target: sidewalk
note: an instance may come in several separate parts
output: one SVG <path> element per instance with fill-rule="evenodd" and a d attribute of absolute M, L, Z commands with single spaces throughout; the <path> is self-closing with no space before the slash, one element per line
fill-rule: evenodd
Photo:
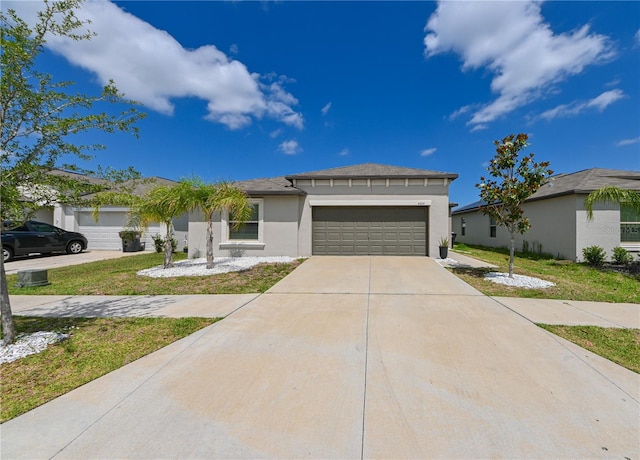
<path fill-rule="evenodd" d="M 13 314 L 26 316 L 69 317 L 186 317 L 225 317 L 256 298 L 261 294 L 251 294 L 187 295 L 129 296 L 56 296 L 14 295 L 10 296 L 11 305 Z"/>

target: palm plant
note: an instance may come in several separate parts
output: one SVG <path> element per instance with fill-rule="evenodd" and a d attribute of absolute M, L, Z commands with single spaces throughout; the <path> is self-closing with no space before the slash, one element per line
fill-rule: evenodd
<path fill-rule="evenodd" d="M 216 212 L 224 212 L 233 216 L 233 228 L 236 229 L 242 226 L 251 216 L 252 210 L 252 206 L 246 193 L 231 182 L 223 181 L 213 184 L 201 184 L 194 189 L 197 205 L 201 210 L 207 222 L 206 252 L 207 266 L 208 270 L 214 267 L 213 244 L 213 220 Z"/>
<path fill-rule="evenodd" d="M 589 221 L 593 219 L 593 206 L 599 202 L 608 203 L 606 202 L 622 205 L 630 206 L 633 211 L 640 214 L 640 192 L 636 190 L 627 190 L 614 186 L 605 186 L 590 193 L 584 201 Z"/>
<path fill-rule="evenodd" d="M 169 268 L 173 266 L 173 260 L 171 240 L 171 228 L 173 219 L 192 209 L 194 205 L 193 188 L 188 182 L 182 181 L 175 185 L 156 185 L 141 197 L 130 193 L 116 192 L 108 192 L 98 193 L 93 199 L 93 216 L 97 221 L 100 206 L 108 205 L 120 205 L 129 207 L 128 220 L 127 226 L 134 229 L 140 229 L 148 227 L 152 223 L 162 223 L 165 227 L 164 268 Z"/>

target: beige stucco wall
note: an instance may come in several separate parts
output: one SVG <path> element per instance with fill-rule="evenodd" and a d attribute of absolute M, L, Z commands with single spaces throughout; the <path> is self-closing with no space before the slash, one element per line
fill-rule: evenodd
<path fill-rule="evenodd" d="M 446 237 L 450 236 L 448 186 L 442 179 L 430 180 L 426 186 L 423 180 L 390 180 L 388 186 L 385 179 L 371 180 L 351 180 L 351 186 L 335 181 L 331 182 L 327 180 L 315 181 L 312 186 L 310 181 L 298 181 L 297 186 L 308 194 L 303 198 L 300 213 L 300 230 L 298 234 L 298 247 L 300 256 L 310 256 L 312 251 L 312 207 L 330 203 L 331 206 L 379 206 L 383 205 L 394 206 L 428 206 L 428 246 L 429 255 L 438 256 L 438 242 L 441 237 Z"/>
<path fill-rule="evenodd" d="M 613 248 L 621 245 L 620 238 L 620 211 L 618 205 L 611 203 L 599 203 L 594 206 L 593 215 L 593 219 L 589 221 L 584 205 L 584 199 L 586 195 L 577 195 L 576 200 L 577 246 L 578 260 L 582 260 L 582 249 L 589 246 L 596 245 L 603 247 L 609 260 L 611 259 Z M 628 245 L 626 248 L 632 251 L 639 251 L 637 246 Z"/>
<path fill-rule="evenodd" d="M 296 186 L 307 192 L 307 196 L 273 195 L 251 197 L 262 201 L 263 212 L 262 233 L 262 240 L 257 243 L 249 242 L 245 243 L 227 242 L 223 241 L 223 231 L 220 214 L 214 217 L 214 256 L 277 256 L 306 257 L 312 254 L 312 206 L 324 204 L 334 206 L 374 206 L 378 205 L 399 206 L 428 206 L 428 240 L 429 255 L 438 255 L 438 242 L 441 237 L 450 235 L 448 184 L 443 179 L 429 180 L 427 186 L 423 179 L 410 181 L 400 180 L 390 181 L 389 185 L 383 180 L 366 180 L 352 180 L 350 187 L 347 182 L 323 180 L 313 181 L 300 181 Z M 204 257 L 206 253 L 206 225 L 200 212 L 191 212 L 189 219 L 189 257 Z"/>
<path fill-rule="evenodd" d="M 525 235 L 516 235 L 516 250 L 521 252 L 524 239 L 529 243 L 529 251 L 535 251 L 541 246 L 540 251 L 558 257 L 581 262 L 583 248 L 594 245 L 602 246 L 610 260 L 613 248 L 620 245 L 620 217 L 619 206 L 612 204 L 598 204 L 594 206 L 593 220 L 588 220 L 584 204 L 585 194 L 573 194 L 524 204 L 525 216 L 529 217 L 532 227 Z M 509 247 L 509 235 L 505 228 L 498 226 L 496 238 L 489 238 L 489 217 L 476 211 L 458 214 L 452 217 L 453 231 L 458 233 L 456 241 L 495 247 Z M 461 218 L 465 218 L 466 236 L 461 236 Z M 637 247 L 628 244 L 627 249 L 631 251 L 639 251 Z"/>
<path fill-rule="evenodd" d="M 233 242 L 223 241 L 223 234 L 220 213 L 214 215 L 214 256 L 283 256 L 298 257 L 298 218 L 299 196 L 271 195 L 273 196 L 251 197 L 262 201 L 262 241 L 256 242 Z M 207 224 L 199 211 L 193 211 L 189 217 L 189 231 L 188 235 L 189 247 L 189 257 L 206 257 L 206 232 Z"/>
<path fill-rule="evenodd" d="M 523 241 L 527 241 L 529 251 L 547 253 L 562 258 L 575 260 L 576 255 L 575 230 L 575 198 L 573 195 L 524 204 L 524 215 L 529 218 L 532 226 L 528 232 L 523 235 L 516 234 L 515 243 L 516 251 L 523 251 Z M 495 238 L 490 237 L 490 218 L 477 211 L 453 215 L 452 217 L 453 231 L 458 234 L 456 241 L 487 246 L 508 248 L 510 244 L 510 235 L 506 228 L 497 226 Z M 462 237 L 461 218 L 465 218 L 466 234 Z"/>

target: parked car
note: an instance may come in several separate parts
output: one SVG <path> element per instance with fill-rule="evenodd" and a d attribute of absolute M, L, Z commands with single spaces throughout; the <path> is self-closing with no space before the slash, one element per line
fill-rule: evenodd
<path fill-rule="evenodd" d="M 69 254 L 78 254 L 87 248 L 88 241 L 85 236 L 80 233 L 67 231 L 47 223 L 32 221 L 28 221 L 21 224 L 15 225 L 10 222 L 3 222 L 1 236 L 3 258 L 5 262 L 12 260 L 15 256 L 22 255 L 27 255 L 31 253 L 42 253 L 40 254 L 59 252 L 65 252 Z"/>

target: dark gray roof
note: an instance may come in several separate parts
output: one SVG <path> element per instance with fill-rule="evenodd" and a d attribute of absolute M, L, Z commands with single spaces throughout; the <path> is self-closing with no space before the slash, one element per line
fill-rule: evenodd
<path fill-rule="evenodd" d="M 293 187 L 290 181 L 283 177 L 276 177 L 272 178 L 265 178 L 233 182 L 234 184 L 250 195 L 305 195 L 303 191 Z"/>
<path fill-rule="evenodd" d="M 598 168 L 589 169 L 567 174 L 561 174 L 551 177 L 549 182 L 541 187 L 538 191 L 525 201 L 534 201 L 572 194 L 587 194 L 605 186 L 615 186 L 623 189 L 640 191 L 640 172 L 636 171 L 617 170 Z M 476 210 L 481 206 L 485 204 L 482 200 L 463 206 L 454 210 L 451 214 L 454 214 Z"/>
<path fill-rule="evenodd" d="M 358 178 L 445 178 L 454 179 L 458 177 L 458 174 L 436 171 L 394 166 L 385 165 L 373 163 L 366 163 L 364 164 L 333 168 L 286 176 L 287 179 L 313 179 Z"/>
<path fill-rule="evenodd" d="M 474 211 L 478 209 L 486 203 L 482 200 L 477 201 L 460 207 L 452 211 L 452 214 L 455 214 L 463 212 Z"/>
<path fill-rule="evenodd" d="M 538 200 L 558 196 L 570 194 L 587 194 L 605 186 L 614 186 L 628 190 L 636 190 L 640 191 L 640 172 L 636 171 L 631 171 L 596 168 L 593 168 L 572 173 L 553 176 L 550 181 L 539 189 L 535 194 L 530 197 L 528 201 Z"/>

